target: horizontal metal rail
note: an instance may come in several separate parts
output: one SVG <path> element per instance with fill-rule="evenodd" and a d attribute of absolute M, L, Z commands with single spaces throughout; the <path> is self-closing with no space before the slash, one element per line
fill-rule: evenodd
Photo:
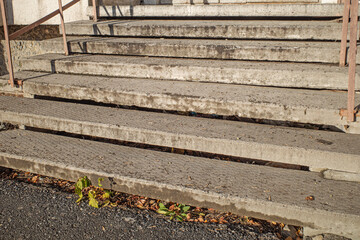
<path fill-rule="evenodd" d="M 24 27 L 21 29 L 10 35 L 10 40 L 14 40 L 16 38 L 29 31 L 43 23 L 59 14 L 60 14 L 60 10 L 58 9 L 56 10 L 44 17 L 29 25 Z M 76 4 L 76 3 L 80 1 L 81 0 L 73 0 L 73 1 L 69 3 L 62 7 L 63 10 L 65 10 Z M 2 1 L 4 0 L 0 0 Z"/>
<path fill-rule="evenodd" d="M 63 35 L 64 45 L 64 49 L 65 55 L 68 55 L 69 53 L 67 42 L 65 27 L 64 20 L 63 11 L 69 8 L 81 0 L 74 0 L 62 7 L 62 0 L 58 0 L 59 8 L 46 16 L 40 19 L 29 25 L 22 28 L 14 33 L 9 35 L 8 28 L 5 5 L 4 0 L 0 0 L 1 12 L 3 24 L 6 46 L 7 55 L 8 59 L 8 63 L 9 81 L 12 87 L 16 85 L 21 85 L 22 81 L 14 79 L 14 75 L 11 50 L 10 40 L 13 40 L 43 23 L 59 14 L 60 16 L 61 23 Z M 97 15 L 93 18 L 97 20 Z"/>

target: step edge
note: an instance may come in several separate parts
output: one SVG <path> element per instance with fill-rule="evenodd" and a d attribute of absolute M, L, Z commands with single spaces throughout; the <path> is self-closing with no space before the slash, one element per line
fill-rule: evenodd
<path fill-rule="evenodd" d="M 84 135 L 147 144 L 158 146 L 171 147 L 196 151 L 205 152 L 266 161 L 307 166 L 311 168 L 327 170 L 334 170 L 358 174 L 360 173 L 360 155 L 349 154 L 329 151 L 286 146 L 237 140 L 208 138 L 199 136 L 152 130 L 135 128 L 103 123 L 98 123 L 68 119 L 63 119 L 55 117 L 33 114 L 27 114 L 0 110 L 0 122 L 4 122 L 31 127 Z M 212 151 L 208 151 L 208 146 L 213 146 Z M 234 147 L 235 151 L 228 148 L 229 145 Z M 340 165 L 338 159 L 343 159 Z M 350 163 L 344 165 L 344 160 Z M 247 152 L 246 149 L 253 149 Z M 99 127 L 102 129 L 100 133 Z"/>
<path fill-rule="evenodd" d="M 360 224 L 360 216 L 320 210 L 310 208 L 306 209 L 267 201 L 240 198 L 228 196 L 225 197 L 219 194 L 174 185 L 157 183 L 141 179 L 136 179 L 94 170 L 62 165 L 53 163 L 45 159 L 39 159 L 8 154 L 4 153 L 0 153 L 0 164 L 4 167 L 19 169 L 39 174 L 49 174 L 51 169 L 51 176 L 68 180 L 75 181 L 80 177 L 87 175 L 90 179 L 96 181 L 100 177 L 104 177 L 103 184 L 105 188 L 109 188 L 123 192 L 149 196 L 149 197 L 175 201 L 196 206 L 210 207 L 224 211 L 230 211 L 237 214 L 244 214 L 249 213 L 251 216 L 263 219 L 283 222 L 294 225 L 299 225 L 322 230 L 327 233 L 339 234 L 350 237 L 357 236 L 360 232 L 358 227 Z M 115 178 L 118 183 L 113 185 Z M 207 199 L 213 199 L 209 202 Z M 112 178 L 111 183 L 109 178 Z M 328 228 L 330 226 L 335 228 Z"/>

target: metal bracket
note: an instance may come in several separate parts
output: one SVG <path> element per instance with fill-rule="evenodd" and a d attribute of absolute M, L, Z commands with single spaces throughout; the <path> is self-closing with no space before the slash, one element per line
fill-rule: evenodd
<path fill-rule="evenodd" d="M 14 85 L 19 86 L 23 86 L 23 80 L 18 79 L 14 79 Z M 8 83 L 11 84 L 11 80 L 8 80 Z"/>
<path fill-rule="evenodd" d="M 340 112 L 340 116 L 344 117 L 348 116 L 347 113 L 348 115 L 348 110 L 346 109 L 341 109 Z M 360 117 L 360 114 L 359 109 L 357 109 L 353 111 L 354 115 L 354 116 L 359 117 Z"/>

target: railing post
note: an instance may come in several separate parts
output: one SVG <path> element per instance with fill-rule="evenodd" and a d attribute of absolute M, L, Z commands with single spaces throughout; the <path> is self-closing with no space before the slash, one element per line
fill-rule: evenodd
<path fill-rule="evenodd" d="M 7 20 L 6 15 L 6 11 L 5 7 L 4 0 L 0 0 L 1 10 L 2 18 L 3 22 L 3 26 L 6 44 L 6 48 L 8 60 L 8 64 L 9 80 L 12 87 L 14 87 L 14 76 L 12 60 L 10 44 L 8 28 Z"/>
<path fill-rule="evenodd" d="M 354 121 L 355 119 L 355 88 L 356 66 L 356 61 L 357 45 L 357 41 L 358 35 L 357 37 L 358 19 L 358 4 L 359 6 L 358 0 L 351 0 L 350 11 L 351 22 L 350 23 L 350 36 L 349 59 L 349 70 L 348 89 L 348 93 L 347 116 L 347 120 L 350 121 Z"/>
<path fill-rule="evenodd" d="M 344 7 L 343 19 L 342 28 L 341 44 L 340 53 L 340 58 L 339 65 L 343 67 L 345 66 L 346 62 L 346 54 L 347 42 L 348 24 L 349 20 L 350 4 L 350 0 L 345 0 Z"/>
<path fill-rule="evenodd" d="M 69 55 L 68 45 L 67 42 L 65 26 L 64 19 L 62 3 L 62 0 L 58 0 L 59 6 L 59 12 L 61 23 L 61 24 L 63 35 L 64 49 L 66 57 L 68 55 Z"/>
<path fill-rule="evenodd" d="M 96 22 L 98 21 L 97 9 L 96 0 L 92 0 L 93 10 L 93 21 Z"/>

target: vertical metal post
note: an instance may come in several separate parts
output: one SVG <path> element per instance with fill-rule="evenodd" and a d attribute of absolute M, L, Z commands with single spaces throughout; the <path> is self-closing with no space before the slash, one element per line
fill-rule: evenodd
<path fill-rule="evenodd" d="M 94 22 L 97 22 L 98 20 L 97 9 L 96 0 L 92 0 L 93 10 L 93 18 Z"/>
<path fill-rule="evenodd" d="M 59 12 L 61 23 L 61 24 L 63 35 L 64 48 L 65 54 L 66 56 L 70 54 L 69 53 L 67 42 L 65 27 L 64 20 L 63 9 L 62 4 L 62 0 L 58 0 L 59 6 Z"/>
<path fill-rule="evenodd" d="M 344 65 L 345 67 L 346 60 L 346 56 L 347 40 L 348 26 L 349 18 L 350 4 L 350 0 L 345 0 L 344 7 L 343 19 L 342 28 L 341 44 L 340 53 L 340 58 L 339 65 L 343 67 Z"/>
<path fill-rule="evenodd" d="M 2 18 L 3 22 L 3 26 L 6 44 L 6 48 L 8 60 L 8 64 L 9 80 L 12 87 L 14 87 L 14 76 L 12 60 L 10 44 L 8 28 L 7 20 L 6 15 L 6 11 L 5 7 L 4 0 L 0 0 L 1 10 Z"/>
<path fill-rule="evenodd" d="M 351 20 L 350 25 L 350 37 L 349 60 L 349 70 L 348 93 L 347 116 L 348 121 L 354 121 L 355 116 L 354 112 L 355 104 L 355 88 L 356 66 L 356 61 L 357 45 L 357 41 L 358 35 L 357 37 L 358 19 L 358 4 L 359 6 L 358 0 L 351 0 L 350 13 Z"/>

